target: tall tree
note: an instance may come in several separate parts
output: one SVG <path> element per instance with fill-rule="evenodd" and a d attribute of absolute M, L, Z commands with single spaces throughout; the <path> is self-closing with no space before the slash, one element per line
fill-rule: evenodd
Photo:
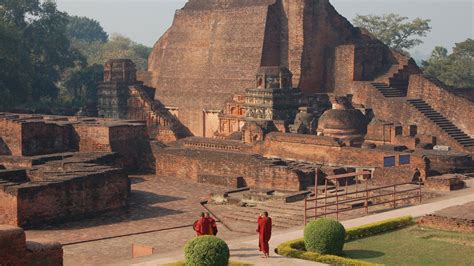
<path fill-rule="evenodd" d="M 98 84 L 103 78 L 103 65 L 94 64 L 89 66 L 80 66 L 74 69 L 69 70 L 72 72 L 67 74 L 64 80 L 64 86 L 71 98 L 70 100 L 73 104 L 77 104 L 82 106 L 86 103 L 88 99 L 96 98 Z"/>
<path fill-rule="evenodd" d="M 152 50 L 153 49 L 134 42 L 130 39 L 121 35 L 113 34 L 108 42 L 104 43 L 95 42 L 91 43 L 75 42 L 75 46 L 80 50 L 82 54 L 86 56 L 89 64 L 104 64 L 108 59 L 123 58 L 128 58 L 134 61 L 139 70 L 146 70 L 148 57 Z"/>
<path fill-rule="evenodd" d="M 75 65 L 75 62 L 82 59 L 80 53 L 71 47 L 69 40 L 66 35 L 67 15 L 68 14 L 58 11 L 54 2 L 46 0 L 41 2 L 37 0 L 2 0 L 2 5 L 0 9 L 0 18 L 2 22 L 12 32 L 17 32 L 20 40 L 16 49 L 28 53 L 28 60 L 31 67 L 31 72 L 27 72 L 31 78 L 31 82 L 27 90 L 32 100 L 38 101 L 43 97 L 48 97 L 54 99 L 58 94 L 58 89 L 57 84 L 61 77 L 62 72 L 66 69 Z M 20 72 L 26 70 L 17 68 L 14 70 Z"/>
<path fill-rule="evenodd" d="M 31 89 L 31 80 L 32 68 L 29 56 L 26 50 L 18 48 L 22 46 L 22 38 L 21 33 L 15 27 L 4 20 L 0 18 L 0 100 L 0 106 L 8 106 L 15 103 L 26 101 Z"/>
<path fill-rule="evenodd" d="M 98 21 L 86 17 L 70 16 L 68 18 L 67 30 L 67 34 L 69 38 L 76 41 L 80 41 L 88 43 L 96 42 L 105 43 L 108 39 L 108 35 Z"/>
<path fill-rule="evenodd" d="M 365 29 L 378 39 L 390 47 L 400 52 L 407 53 L 408 50 L 422 43 L 423 43 L 421 37 L 426 37 L 427 33 L 431 30 L 429 19 L 414 18 L 411 22 L 408 18 L 397 14 L 391 13 L 380 16 L 374 15 L 357 15 L 353 22 L 356 26 Z"/>
<path fill-rule="evenodd" d="M 467 39 L 466 41 L 456 44 L 451 54 L 448 54 L 447 48 L 439 47 L 435 48 L 430 58 L 422 63 L 425 73 L 435 77 L 447 84 L 454 87 L 463 88 L 474 88 L 474 39 Z"/>

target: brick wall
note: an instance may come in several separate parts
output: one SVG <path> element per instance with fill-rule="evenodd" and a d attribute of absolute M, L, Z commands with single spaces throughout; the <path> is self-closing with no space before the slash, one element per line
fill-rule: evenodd
<path fill-rule="evenodd" d="M 217 151 L 185 149 L 161 149 L 156 152 L 156 171 L 158 175 L 190 179 L 197 181 L 200 175 L 231 176 L 238 175 L 243 177 L 247 186 L 255 188 L 266 188 L 297 191 L 301 189 L 302 184 L 306 182 L 304 175 L 298 171 L 293 171 L 284 166 L 276 166 L 255 157 L 249 154 Z"/>
<path fill-rule="evenodd" d="M 471 114 L 474 113 L 474 103 L 467 99 L 457 95 L 452 92 L 451 89 L 443 85 L 439 82 L 434 81 L 427 78 L 422 75 L 411 75 L 408 92 L 408 98 L 423 99 L 437 111 L 455 123 L 459 128 L 472 137 L 474 137 L 474 116 Z"/>
<path fill-rule="evenodd" d="M 104 125 L 98 124 L 94 125 L 82 124 L 78 124 L 74 126 L 79 140 L 79 152 L 96 152 L 100 151 L 109 152 L 107 151 L 118 152 L 121 156 L 120 162 L 127 171 L 145 171 L 154 170 L 154 161 L 149 144 L 145 124 L 127 125 Z"/>
<path fill-rule="evenodd" d="M 146 126 L 132 126 L 129 125 L 125 126 L 121 126 L 111 127 L 109 130 L 109 138 L 111 150 L 120 154 L 122 159 L 121 160 L 123 165 L 127 171 L 154 171 L 154 160 L 147 135 Z"/>
<path fill-rule="evenodd" d="M 393 180 L 406 182 L 410 181 L 417 167 L 424 177 L 427 169 L 422 155 L 415 154 L 411 154 L 410 165 L 403 166 L 399 164 L 399 156 L 407 153 L 398 152 L 378 149 L 370 149 L 350 147 L 338 147 L 334 145 L 331 146 L 323 142 L 324 137 L 311 136 L 292 134 L 292 135 L 277 133 L 270 133 L 266 138 L 264 143 L 260 148 L 260 152 L 265 156 L 319 163 L 328 166 L 340 166 L 362 168 L 376 168 L 377 174 L 373 176 L 378 179 L 381 183 L 390 183 L 395 181 Z M 395 156 L 396 166 L 387 168 L 384 167 L 384 157 Z M 302 141 L 303 136 L 307 137 L 307 141 Z M 323 139 L 318 143 L 319 138 Z"/>
<path fill-rule="evenodd" d="M 362 82 L 353 82 L 351 86 L 340 90 L 339 93 L 354 94 L 353 101 L 354 103 L 363 105 L 367 108 L 372 108 L 377 119 L 387 121 L 398 122 L 405 125 L 416 125 L 418 134 L 436 136 L 438 144 L 450 146 L 459 151 L 466 152 L 473 152 L 460 145 L 446 133 L 441 130 L 437 125 L 426 117 L 414 107 L 409 104 L 404 98 L 386 98 L 374 87 L 368 82 Z M 446 116 L 449 120 L 450 116 Z M 440 100 L 442 103 L 444 100 Z"/>
<path fill-rule="evenodd" d="M 18 225 L 18 210 L 17 197 L 8 193 L 4 193 L 2 188 L 0 186 L 0 224 Z"/>
<path fill-rule="evenodd" d="M 27 265 L 36 265 L 59 266 L 63 266 L 63 250 L 61 244 L 57 242 L 53 242 L 44 240 L 27 240 L 26 245 L 26 257 Z"/>
<path fill-rule="evenodd" d="M 29 156 L 64 152 L 73 150 L 75 145 L 72 142 L 72 128 L 70 124 L 61 125 L 61 124 L 38 122 L 27 122 L 22 124 L 22 156 Z"/>
<path fill-rule="evenodd" d="M 73 126 L 79 140 L 79 151 L 83 152 L 98 151 L 111 151 L 109 139 L 109 127 L 104 125 L 93 125 L 95 126 L 84 124 L 77 124 Z"/>
<path fill-rule="evenodd" d="M 0 118 L 0 135 L 8 148 L 10 155 L 22 155 L 22 128 L 20 123 L 4 118 Z"/>
<path fill-rule="evenodd" d="M 26 249 L 25 236 L 24 231 L 20 228 L 4 225 L 0 225 L 0 265 L 12 265 L 19 266 L 26 265 Z"/>
<path fill-rule="evenodd" d="M 5 192 L 0 191 L 0 196 L 2 200 L 2 207 L 5 199 L 9 199 L 12 203 L 17 202 L 18 216 L 17 220 L 11 218 L 0 222 L 23 226 L 29 226 L 52 222 L 60 222 L 71 219 L 85 217 L 98 213 L 119 208 L 126 206 L 130 190 L 130 182 L 126 174 L 119 170 L 110 170 L 103 173 L 97 173 L 71 179 L 56 183 L 38 184 L 28 184 L 12 187 L 8 187 Z M 12 216 L 15 211 L 9 210 Z"/>
<path fill-rule="evenodd" d="M 334 77 L 334 86 L 336 90 L 340 88 L 344 89 L 350 85 L 350 83 L 354 81 L 355 75 L 354 71 L 355 61 L 355 45 L 341 45 L 336 47 L 335 56 L 335 71 L 333 75 Z"/>

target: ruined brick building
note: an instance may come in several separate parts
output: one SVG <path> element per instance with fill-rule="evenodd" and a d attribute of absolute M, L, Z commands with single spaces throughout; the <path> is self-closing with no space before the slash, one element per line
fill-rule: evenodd
<path fill-rule="evenodd" d="M 104 79 L 99 86 L 97 104 L 87 109 L 87 114 L 101 118 L 40 116 L 2 113 L 0 119 L 0 223 L 33 227 L 40 223 L 61 221 L 121 208 L 127 205 L 130 187 L 129 171 L 154 172 L 158 175 L 204 182 L 290 191 L 305 190 L 314 185 L 315 177 L 363 170 L 368 171 L 374 184 L 403 183 L 421 179 L 428 184 L 434 177 L 449 173 L 474 172 L 472 156 L 474 149 L 474 105 L 471 98 L 424 75 L 413 60 L 392 50 L 360 29 L 354 27 L 325 0 L 190 0 L 177 12 L 172 26 L 157 42 L 151 55 L 147 72 L 137 73 L 133 61 L 126 59 L 112 59 L 105 64 Z M 455 184 L 456 180 L 448 180 L 448 186 Z"/>
<path fill-rule="evenodd" d="M 474 145 L 474 119 L 469 115 L 474 109 L 473 99 L 424 75 L 413 59 L 394 51 L 361 29 L 354 27 L 326 0 L 256 0 L 252 1 L 222 0 L 190 0 L 176 14 L 172 25 L 156 44 L 150 57 L 148 71 L 135 74 L 133 64 L 125 59 L 107 62 L 105 78 L 100 91 L 113 97 L 101 97 L 109 104 L 99 103 L 99 113 L 106 114 L 122 108 L 124 118 L 146 120 L 151 138 L 167 144 L 154 150 L 157 174 L 201 180 L 203 176 L 220 176 L 225 179 L 237 179 L 252 187 L 260 187 L 299 190 L 310 186 L 316 169 L 326 175 L 339 171 L 370 170 L 379 182 L 411 181 L 414 175 L 420 175 L 423 179 L 445 173 L 471 170 Z M 125 91 L 123 99 L 116 99 L 119 90 Z M 126 85 L 121 90 L 117 80 Z"/>
<path fill-rule="evenodd" d="M 135 121 L 120 121 L 107 119 L 29 115 L 0 113 L 0 193 L 0 223 L 16 226 L 28 227 L 86 217 L 101 213 L 127 207 L 130 190 L 130 181 L 127 174 L 134 171 L 150 171 L 154 165 L 145 124 Z"/>

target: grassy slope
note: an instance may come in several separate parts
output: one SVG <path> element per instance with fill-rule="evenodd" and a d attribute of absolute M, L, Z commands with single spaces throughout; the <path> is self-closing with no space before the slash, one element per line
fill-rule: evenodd
<path fill-rule="evenodd" d="M 458 233 L 449 232 L 412 226 L 408 228 L 384 234 L 362 239 L 349 242 L 345 244 L 344 249 L 347 257 L 378 263 L 389 265 L 474 265 L 474 234 Z"/>

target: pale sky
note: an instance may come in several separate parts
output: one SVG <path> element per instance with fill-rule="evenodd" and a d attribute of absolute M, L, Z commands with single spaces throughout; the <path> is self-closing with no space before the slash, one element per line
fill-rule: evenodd
<path fill-rule="evenodd" d="M 474 0 L 339 0 L 331 1 L 340 14 L 351 20 L 358 14 L 373 14 L 380 15 L 393 12 L 412 18 L 418 17 L 432 20 L 431 25 L 433 29 L 425 39 L 425 43 L 413 49 L 411 53 L 417 59 L 429 55 L 434 47 L 439 45 L 451 48 L 456 42 L 460 42 L 470 38 L 474 38 Z M 56 0 L 58 7 L 72 15 L 85 16 L 98 20 L 109 34 L 114 33 L 119 33 L 128 37 L 137 42 L 152 46 L 171 24 L 175 10 L 183 7 L 187 0 Z"/>

